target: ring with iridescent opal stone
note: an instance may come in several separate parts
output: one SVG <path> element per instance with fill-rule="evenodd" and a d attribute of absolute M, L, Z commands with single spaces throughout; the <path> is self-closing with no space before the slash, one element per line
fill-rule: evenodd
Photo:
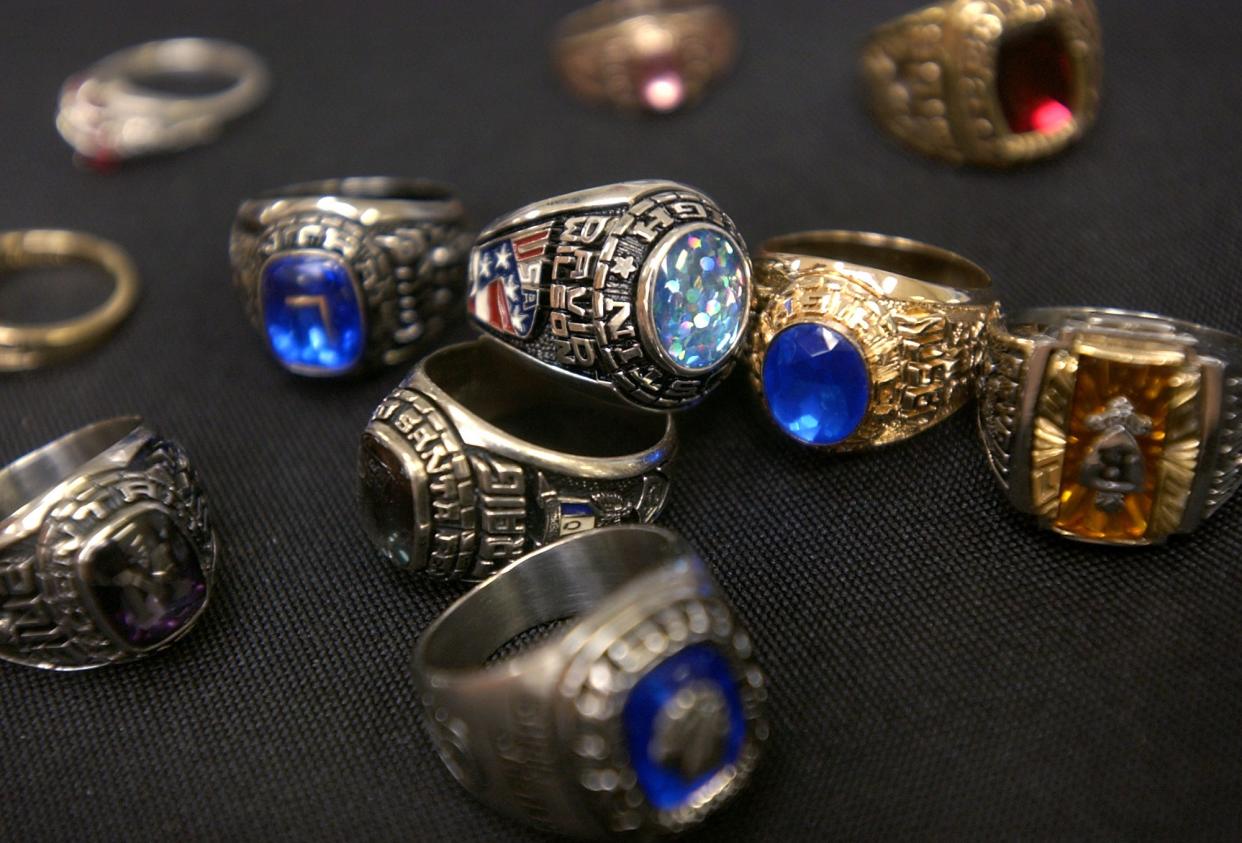
<path fill-rule="evenodd" d="M 748 783 L 768 734 L 765 679 L 753 656 L 751 639 L 699 555 L 679 535 L 647 524 L 604 528 L 558 541 L 519 560 L 456 602 L 423 633 L 414 652 L 413 669 L 432 743 L 455 778 L 489 806 L 544 829 L 585 839 L 627 834 L 642 840 L 686 830 L 717 811 Z M 555 621 L 567 621 L 558 629 L 524 648 L 518 636 Z"/>
<path fill-rule="evenodd" d="M 1100 24 L 1093 0 L 945 0 L 892 21 L 874 31 L 863 51 L 862 68 L 874 117 L 885 130 L 918 152 L 952 162 L 1002 167 L 1027 163 L 1059 152 L 1078 139 L 1095 121 L 1099 106 L 1101 71 Z"/>
<path fill-rule="evenodd" d="M 217 565 L 218 551 L 202 487 L 181 446 L 157 434 L 136 417 L 121 417 L 84 427 L 22 457 L 0 471 L 0 658 L 23 665 L 54 670 L 87 669 L 144 656 L 172 644 L 189 630 L 205 610 Z"/>
<path fill-rule="evenodd" d="M 586 102 L 608 105 L 624 112 L 668 113 L 694 104 L 732 69 L 738 50 L 737 24 L 731 12 L 706 0 L 602 0 L 566 16 L 558 28 L 552 44 L 553 63 L 569 91 Z"/>
<path fill-rule="evenodd" d="M 464 229 L 464 209 L 449 187 L 422 180 L 385 177 L 355 177 L 289 185 L 241 203 L 229 238 L 234 281 L 241 294 L 250 320 L 264 337 L 269 351 L 278 363 L 296 374 L 313 377 L 335 377 L 407 362 L 443 330 L 460 308 L 465 262 L 471 239 Z"/>
<path fill-rule="evenodd" d="M 470 257 L 467 307 L 478 326 L 546 366 L 610 388 L 629 402 L 660 411 L 693 406 L 726 377 L 744 344 L 751 297 L 751 265 L 742 238 L 730 219 L 707 197 L 691 187 L 668 181 L 633 181 L 581 191 L 538 202 L 496 220 L 481 233 Z"/>
<path fill-rule="evenodd" d="M 382 555 L 403 568 L 438 578 L 465 581 L 484 580 L 513 559 L 560 537 L 616 523 L 652 521 L 662 511 L 669 489 L 669 464 L 677 448 L 673 416 L 631 407 L 598 385 L 569 378 L 509 349 L 490 336 L 481 339 L 440 349 L 419 362 L 410 375 L 378 406 L 363 434 L 359 456 L 360 499 L 366 532 Z"/>
<path fill-rule="evenodd" d="M 827 449 L 856 450 L 904 440 L 935 425 L 960 409 L 972 394 L 981 336 L 989 315 L 997 311 L 988 274 L 977 265 L 951 252 L 904 238 L 850 231 L 816 231 L 780 236 L 765 242 L 756 260 L 757 317 L 751 344 L 751 378 L 771 418 L 786 435 L 804 444 Z"/>
<path fill-rule="evenodd" d="M 1101 308 L 1035 308 L 1007 319 L 992 319 L 986 331 L 979 386 L 979 431 L 996 477 L 1016 508 L 1037 516 L 1044 527 L 1069 538 L 1113 545 L 1145 545 L 1161 542 L 1171 534 L 1190 532 L 1234 495 L 1242 479 L 1242 337 L 1189 322 L 1147 313 Z"/>

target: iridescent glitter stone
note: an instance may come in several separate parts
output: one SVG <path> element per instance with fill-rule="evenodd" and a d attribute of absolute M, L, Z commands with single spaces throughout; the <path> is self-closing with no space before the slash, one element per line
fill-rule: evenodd
<path fill-rule="evenodd" d="M 673 362 L 682 368 L 696 372 L 710 370 L 728 358 L 740 340 L 745 326 L 749 281 L 748 267 L 740 248 L 730 237 L 715 229 L 703 227 L 691 230 L 681 235 L 671 244 L 658 268 L 648 301 L 659 345 Z"/>

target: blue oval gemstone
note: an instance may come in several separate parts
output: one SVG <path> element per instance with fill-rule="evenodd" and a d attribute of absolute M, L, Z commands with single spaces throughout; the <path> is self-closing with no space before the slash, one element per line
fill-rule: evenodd
<path fill-rule="evenodd" d="M 650 804 L 660 811 L 682 807 L 723 768 L 738 761 L 747 729 L 742 704 L 728 660 L 710 644 L 696 644 L 687 647 L 651 668 L 631 689 L 623 706 L 622 720 L 629 757 L 639 785 Z"/>
<path fill-rule="evenodd" d="M 650 295 L 649 305 L 659 344 L 672 361 L 686 369 L 707 371 L 722 362 L 738 344 L 745 326 L 749 279 L 745 259 L 738 245 L 722 232 L 707 227 L 692 230 L 680 236 L 672 243 L 660 265 Z"/>
<path fill-rule="evenodd" d="M 263 273 L 261 293 L 265 326 L 271 348 L 280 362 L 294 371 L 328 374 L 348 370 L 360 360 L 364 347 L 364 316 L 350 272 L 342 260 L 326 253 L 318 254 L 297 253 L 277 257 L 268 262 Z"/>
<path fill-rule="evenodd" d="M 865 416 L 870 399 L 870 382 L 867 365 L 862 353 L 850 340 L 830 328 L 820 325 L 803 323 L 784 328 L 771 340 L 764 362 L 762 376 L 765 400 L 771 414 L 784 431 L 796 439 L 814 445 L 829 445 L 841 442 L 855 431 Z"/>

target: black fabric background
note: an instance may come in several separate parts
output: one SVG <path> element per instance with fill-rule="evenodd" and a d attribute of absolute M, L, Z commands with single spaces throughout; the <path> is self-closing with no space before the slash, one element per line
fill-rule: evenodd
<path fill-rule="evenodd" d="M 54 675 L 0 664 L 0 838 L 40 840 L 300 839 L 419 840 L 539 839 L 477 804 L 442 768 L 419 727 L 407 656 L 418 633 L 459 591 L 391 570 L 371 553 L 356 520 L 353 485 L 355 443 L 368 414 L 401 372 L 349 383 L 304 383 L 267 360 L 229 284 L 225 238 L 236 202 L 252 192 L 298 179 L 391 172 L 440 178 L 458 185 L 477 223 L 542 196 L 621 179 L 664 176 L 702 187 L 730 212 L 751 241 L 803 227 L 849 227 L 908 235 L 961 251 L 990 270 L 1007 305 L 1100 304 L 1148 309 L 1242 331 L 1237 285 L 1242 256 L 1239 19 L 1235 3 L 1203 0 L 1101 0 L 1107 53 L 1104 114 L 1087 141 L 1058 160 L 1010 174 L 954 170 L 910 155 L 878 134 L 859 104 L 855 49 L 869 27 L 909 8 L 906 0 L 739 4 L 746 50 L 734 76 L 697 110 L 665 120 L 631 121 L 574 104 L 559 88 L 546 62 L 549 28 L 573 2 L 465 3 L 40 2 L 7 3 L 0 30 L 0 227 L 80 227 L 123 243 L 141 266 L 146 295 L 131 321 L 99 351 L 68 365 L 0 379 L 0 458 L 7 460 L 89 420 L 137 410 L 187 446 L 207 480 L 227 556 L 214 606 L 194 634 L 156 659 L 86 674 Z M 1050 538 L 1010 511 L 993 485 L 968 412 L 908 444 L 852 457 L 809 454 L 774 434 L 740 375 L 682 421 L 681 471 L 665 519 L 701 549 L 754 632 L 771 684 L 772 742 L 754 785 L 695 840 L 959 838 L 1237 838 L 1242 832 L 1242 503 L 1234 500 L 1196 533 L 1150 551 L 1112 552 Z M 276 84 L 270 101 L 211 145 L 102 176 L 75 169 L 51 122 L 61 80 L 112 50 L 153 37 L 217 35 L 247 43 L 269 59 Z M 60 286 L 43 273 L 0 283 L 0 313 L 67 313 L 96 290 L 77 275 Z"/>

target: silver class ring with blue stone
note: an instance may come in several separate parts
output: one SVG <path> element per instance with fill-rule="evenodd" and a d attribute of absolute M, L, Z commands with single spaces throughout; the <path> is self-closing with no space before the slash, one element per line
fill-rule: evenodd
<path fill-rule="evenodd" d="M 334 377 L 406 362 L 440 332 L 459 307 L 470 236 L 463 231 L 463 207 L 449 188 L 432 182 L 385 177 L 358 177 L 291 185 L 241 203 L 229 239 L 234 278 L 253 324 L 261 332 L 273 357 L 288 370 L 308 377 Z"/>
<path fill-rule="evenodd" d="M 441 759 L 460 783 L 493 808 L 547 830 L 589 839 L 627 833 L 641 839 L 686 830 L 719 809 L 748 782 L 767 736 L 765 679 L 753 656 L 751 640 L 701 559 L 679 535 L 648 524 L 605 528 L 558 541 L 522 558 L 456 602 L 420 636 L 412 665 L 428 731 Z M 524 648 L 517 644 L 523 633 L 566 618 L 567 624 Z"/>
<path fill-rule="evenodd" d="M 730 219 L 708 198 L 691 187 L 668 181 L 635 181 L 585 190 L 535 203 L 493 222 L 480 235 L 470 258 L 467 306 L 477 325 L 545 365 L 610 386 L 620 396 L 643 407 L 672 410 L 694 405 L 728 374 L 744 341 L 751 296 L 751 265 L 742 239 Z"/>
<path fill-rule="evenodd" d="M 171 644 L 189 630 L 205 610 L 219 556 L 203 491 L 182 447 L 154 432 L 136 417 L 122 417 L 89 425 L 26 455 L 0 471 L 0 658 L 20 664 L 55 670 L 81 670 L 140 657 Z"/>
<path fill-rule="evenodd" d="M 751 347 L 751 378 L 772 420 L 782 432 L 800 443 L 825 449 L 855 450 L 904 440 L 935 425 L 961 408 L 971 395 L 984 327 L 997 308 L 987 272 L 953 252 L 903 238 L 849 231 L 815 231 L 775 237 L 764 244 L 756 261 L 758 305 Z"/>
<path fill-rule="evenodd" d="M 669 489 L 669 464 L 677 447 L 673 416 L 629 407 L 600 386 L 568 378 L 510 350 L 489 336 L 477 340 L 441 349 L 425 358 L 377 408 L 363 434 L 359 455 L 360 500 L 366 531 L 381 554 L 401 567 L 443 579 L 478 581 L 534 548 L 570 534 L 617 523 L 651 521 L 662 511 Z"/>

